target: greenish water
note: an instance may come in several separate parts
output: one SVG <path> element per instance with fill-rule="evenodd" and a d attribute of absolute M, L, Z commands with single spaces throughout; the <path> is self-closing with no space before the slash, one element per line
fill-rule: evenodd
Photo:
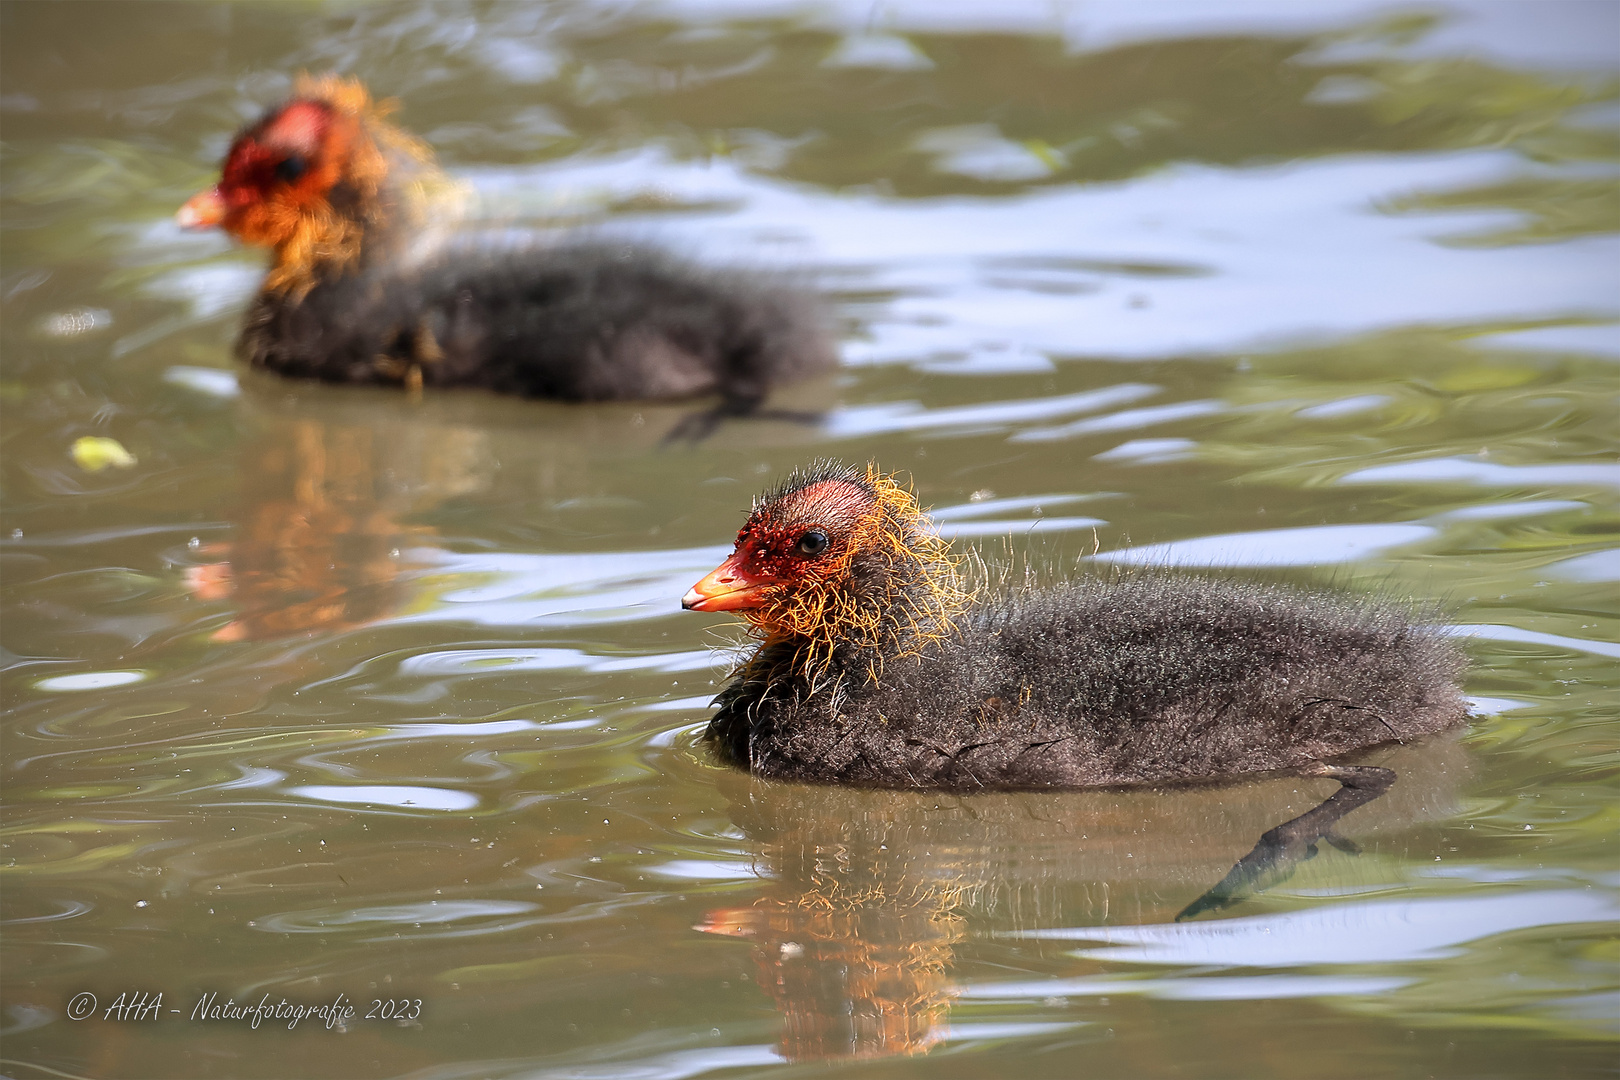
<path fill-rule="evenodd" d="M 3 1048 L 8 1077 L 682 1077 L 760 1075 L 1115 1077 L 1590 1076 L 1613 1068 L 1620 1011 L 1615 790 L 1620 358 L 1620 37 L 1615 4 L 1000 6 L 788 6 L 1 4 L 0 561 L 4 592 Z M 1389 752 L 1398 787 L 1342 823 L 1361 855 L 1325 849 L 1286 881 L 1211 918 L 1172 922 L 1268 829 L 1328 795 L 1332 782 L 1280 779 L 1188 790 L 943 797 L 760 784 L 713 761 L 698 739 L 735 635 L 721 618 L 679 612 L 679 595 L 722 557 L 753 494 L 793 466 L 826 454 L 903 470 L 956 543 L 1063 572 L 1093 552 L 1379 590 L 1442 605 L 1466 639 L 1479 715 L 1458 737 Z M 685 406 L 586 407 L 302 386 L 234 371 L 229 348 L 262 259 L 172 225 L 174 208 L 210 180 L 230 133 L 308 70 L 361 75 L 471 188 L 478 214 L 519 227 L 566 224 L 806 276 L 840 317 L 844 368 L 778 403 L 827 411 L 823 424 L 734 423 L 696 447 L 658 446 Z M 208 996 L 359 1005 L 343 1028 L 192 1018 Z M 89 472 L 71 454 L 81 436 L 116 438 L 136 462 Z M 145 992 L 163 1002 L 143 1020 L 106 1011 Z"/>

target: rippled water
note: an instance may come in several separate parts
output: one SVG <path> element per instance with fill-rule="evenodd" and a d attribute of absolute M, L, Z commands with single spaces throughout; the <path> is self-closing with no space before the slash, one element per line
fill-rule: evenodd
<path fill-rule="evenodd" d="M 16 1077 L 683 1077 L 823 1071 L 876 1076 L 1587 1076 L 1613 1065 L 1617 1023 L 1615 736 L 1620 243 L 1620 10 L 1611 4 L 870 5 L 3 6 L 3 441 L 5 1070 Z M 1211 917 L 1172 921 L 1269 828 L 1318 802 L 1334 784 L 1280 778 L 1203 789 L 950 797 L 761 784 L 714 762 L 697 738 L 735 636 L 720 618 L 680 613 L 678 595 L 718 561 L 756 490 L 818 454 L 907 471 L 944 533 L 1063 575 L 1081 558 L 1180 563 L 1378 590 L 1441 605 L 1466 639 L 1479 717 L 1458 737 L 1386 753 L 1401 783 L 1341 825 L 1361 855 L 1325 848 L 1290 878 Z M 232 128 L 283 93 L 298 69 L 352 71 L 393 96 L 490 220 L 649 238 L 706 259 L 782 268 L 818 283 L 841 319 L 843 370 L 779 401 L 827 413 L 823 424 L 732 423 L 697 447 L 658 446 L 685 407 L 551 404 L 303 386 L 236 372 L 228 351 L 261 257 L 174 227 L 172 211 L 210 178 Z M 361 1009 L 343 1028 L 191 1018 L 200 1000 L 324 1003 L 342 993 Z M 89 471 L 83 436 L 114 438 L 136 461 Z M 146 1020 L 106 1010 L 162 993 Z"/>

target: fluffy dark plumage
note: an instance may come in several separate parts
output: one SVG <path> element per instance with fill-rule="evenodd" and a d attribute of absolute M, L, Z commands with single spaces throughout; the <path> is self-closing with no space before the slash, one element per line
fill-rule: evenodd
<path fill-rule="evenodd" d="M 357 81 L 332 78 L 301 80 L 298 95 L 239 132 L 227 155 L 219 185 L 189 200 L 178 219 L 190 227 L 219 226 L 240 240 L 272 249 L 271 269 L 246 321 L 237 351 L 249 364 L 285 375 L 340 383 L 483 387 L 503 393 L 577 401 L 722 396 L 719 413 L 740 414 L 755 410 L 772 387 L 832 366 L 836 358 L 819 305 L 807 294 L 763 273 L 706 269 L 642 246 L 603 242 L 551 244 L 506 232 L 445 229 L 455 199 L 424 145 L 390 123 Z"/>
<path fill-rule="evenodd" d="M 482 251 L 463 243 L 424 265 L 401 268 L 385 263 L 321 279 L 305 294 L 266 290 L 254 301 L 238 349 L 248 363 L 290 376 L 351 383 L 399 384 L 414 367 L 425 386 L 478 386 L 509 394 L 570 400 L 671 399 L 718 393 L 739 413 L 755 408 L 773 386 L 830 366 L 831 354 L 813 303 L 791 290 L 730 273 L 700 269 L 650 249 L 577 244 L 556 247 Z"/>
<path fill-rule="evenodd" d="M 828 656 L 805 663 L 810 637 L 772 631 L 767 614 L 744 612 L 765 631 L 765 641 L 719 696 L 708 734 L 725 755 L 767 777 L 864 785 L 955 789 L 1077 787 L 1192 781 L 1307 766 L 1382 743 L 1415 739 L 1460 723 L 1467 711 L 1457 683 L 1464 662 L 1440 629 L 1415 624 L 1398 606 L 1368 599 L 1159 571 L 1088 579 L 1050 590 L 1015 590 L 978 604 L 940 609 L 938 576 L 955 570 L 924 553 L 923 576 L 881 547 L 855 552 L 844 577 L 853 606 L 880 604 L 887 632 L 836 641 Z M 813 477 L 800 477 L 751 518 L 738 543 L 742 551 L 755 525 Z M 927 524 L 917 515 L 905 528 L 926 547 Z"/>

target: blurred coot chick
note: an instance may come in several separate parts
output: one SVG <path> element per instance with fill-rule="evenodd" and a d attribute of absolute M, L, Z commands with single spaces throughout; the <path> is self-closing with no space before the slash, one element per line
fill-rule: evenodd
<path fill-rule="evenodd" d="M 249 364 L 289 376 L 341 383 L 422 386 L 478 386 L 506 394 L 583 401 L 721 396 L 713 418 L 756 412 L 772 387 L 834 366 L 835 353 L 818 303 L 805 293 L 767 275 L 701 267 L 644 246 L 577 241 L 550 244 L 505 233 L 449 227 L 437 212 L 448 187 L 424 144 L 394 125 L 356 79 L 302 77 L 294 96 L 239 132 L 228 149 L 219 184 L 192 197 L 176 215 L 184 227 L 220 227 L 240 241 L 272 250 L 271 267 L 249 313 L 237 349 Z"/>

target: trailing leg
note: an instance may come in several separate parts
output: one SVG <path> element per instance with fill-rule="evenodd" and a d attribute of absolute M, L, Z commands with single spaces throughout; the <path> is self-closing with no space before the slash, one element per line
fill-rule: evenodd
<path fill-rule="evenodd" d="M 1301 775 L 1339 780 L 1341 788 L 1313 809 L 1264 833 L 1255 847 L 1232 868 L 1223 879 L 1178 914 L 1177 922 L 1231 905 L 1252 894 L 1266 890 L 1291 876 L 1297 864 L 1316 855 L 1319 839 L 1347 853 L 1360 854 L 1357 846 L 1334 833 L 1333 828 L 1347 813 L 1382 796 L 1394 783 L 1397 775 L 1391 770 L 1373 766 L 1355 766 L 1315 763 L 1298 770 Z"/>

